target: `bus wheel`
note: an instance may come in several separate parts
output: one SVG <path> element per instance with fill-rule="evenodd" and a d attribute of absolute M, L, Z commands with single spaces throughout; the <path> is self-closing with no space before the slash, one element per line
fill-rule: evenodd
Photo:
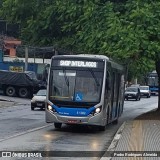
<path fill-rule="evenodd" d="M 99 130 L 101 131 L 105 131 L 106 129 L 106 125 L 104 126 L 99 126 Z"/>
<path fill-rule="evenodd" d="M 118 119 L 115 120 L 111 123 L 114 124 L 116 124 L 114 125 L 118 124 Z"/>
<path fill-rule="evenodd" d="M 62 123 L 54 123 L 54 125 L 56 129 L 60 129 L 62 125 Z"/>

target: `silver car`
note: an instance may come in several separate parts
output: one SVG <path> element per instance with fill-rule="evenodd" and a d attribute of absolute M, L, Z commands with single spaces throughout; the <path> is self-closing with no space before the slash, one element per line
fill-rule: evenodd
<path fill-rule="evenodd" d="M 140 90 L 138 87 L 128 87 L 125 91 L 125 98 L 126 100 L 133 99 L 137 100 L 137 101 L 141 99 Z"/>
<path fill-rule="evenodd" d="M 150 98 L 151 94 L 149 87 L 150 86 L 140 86 L 140 90 L 141 96 L 147 96 L 145 97 Z"/>
<path fill-rule="evenodd" d="M 34 108 L 38 108 L 43 109 L 45 108 L 46 94 L 46 89 L 41 89 L 43 90 L 40 90 L 36 93 L 38 94 L 35 94 L 33 98 L 31 100 L 31 110 L 34 110 Z"/>

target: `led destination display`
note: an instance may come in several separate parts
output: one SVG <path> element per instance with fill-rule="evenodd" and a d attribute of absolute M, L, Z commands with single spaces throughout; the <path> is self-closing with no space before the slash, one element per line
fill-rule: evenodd
<path fill-rule="evenodd" d="M 84 61 L 80 61 L 66 60 L 60 60 L 60 64 L 58 65 L 63 66 L 78 67 L 84 67 L 97 68 L 97 62 Z"/>

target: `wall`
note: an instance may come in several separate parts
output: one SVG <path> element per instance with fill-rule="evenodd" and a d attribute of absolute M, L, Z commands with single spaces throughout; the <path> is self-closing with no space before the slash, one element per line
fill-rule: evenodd
<path fill-rule="evenodd" d="M 51 63 L 51 59 L 47 59 L 37 58 L 28 58 L 28 63 L 32 63 L 45 64 L 50 64 Z M 8 57 L 4 56 L 3 59 L 5 62 L 11 62 L 15 60 L 17 60 L 25 62 L 25 58 L 13 57 Z"/>
<path fill-rule="evenodd" d="M 0 60 L 0 70 L 9 70 L 10 66 L 17 67 L 23 67 L 24 70 L 25 66 L 25 63 L 21 62 L 1 62 Z M 28 71 L 33 71 L 37 73 L 38 64 L 30 63 L 28 65 Z"/>
<path fill-rule="evenodd" d="M 12 71 L 24 71 L 25 67 L 25 58 L 8 57 L 3 57 L 3 53 L 1 49 L 0 50 L 0 70 L 8 70 L 12 69 Z M 33 71 L 38 75 L 36 76 L 40 79 L 42 79 L 43 75 L 42 75 L 46 64 L 50 64 L 51 59 L 43 59 L 45 60 L 38 58 L 28 58 L 28 71 Z M 15 60 L 19 60 L 21 62 L 12 62 Z"/>

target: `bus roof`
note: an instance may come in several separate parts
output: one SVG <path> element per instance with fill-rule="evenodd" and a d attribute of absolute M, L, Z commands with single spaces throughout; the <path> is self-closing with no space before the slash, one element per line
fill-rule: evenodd
<path fill-rule="evenodd" d="M 75 57 L 80 58 L 89 58 L 98 59 L 105 60 L 109 60 L 109 58 L 107 56 L 103 55 L 98 55 L 84 54 L 80 54 L 78 55 L 57 55 L 52 57 L 52 58 L 57 57 L 58 58 L 63 57 L 70 58 L 74 57 L 73 58 Z"/>
<path fill-rule="evenodd" d="M 103 55 L 98 55 L 84 54 L 80 54 L 80 56 L 92 58 L 105 59 L 109 60 L 109 58 L 107 56 Z"/>
<path fill-rule="evenodd" d="M 156 70 L 155 70 L 150 73 L 156 73 L 157 74 Z"/>
<path fill-rule="evenodd" d="M 148 73 L 148 77 L 157 77 L 158 75 L 156 71 L 156 70 L 153 71 Z"/>

